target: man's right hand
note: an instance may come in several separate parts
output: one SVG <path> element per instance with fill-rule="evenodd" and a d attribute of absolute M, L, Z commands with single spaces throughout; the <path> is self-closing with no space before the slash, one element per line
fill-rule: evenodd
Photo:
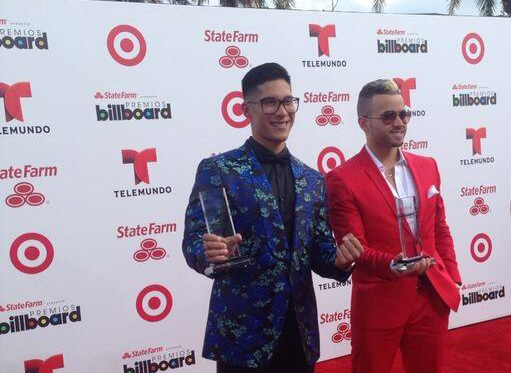
<path fill-rule="evenodd" d="M 339 269 L 343 270 L 348 269 L 350 265 L 356 261 L 364 251 L 363 247 L 358 240 L 352 233 L 348 233 L 348 234 L 344 236 L 342 240 L 343 242 L 337 249 L 337 255 L 336 259 L 335 264 Z"/>
<path fill-rule="evenodd" d="M 424 258 L 417 262 L 408 264 L 405 268 L 405 270 L 397 270 L 392 264 L 397 262 L 403 258 L 403 254 L 399 253 L 393 260 L 391 264 L 391 270 L 398 276 L 419 276 L 425 273 L 429 268 L 433 267 L 436 263 L 435 258 L 431 257 Z"/>
<path fill-rule="evenodd" d="M 242 240 L 242 236 L 239 234 L 226 238 L 212 234 L 204 234 L 203 238 L 204 248 L 207 260 L 212 263 L 221 263 L 227 261 Z"/>

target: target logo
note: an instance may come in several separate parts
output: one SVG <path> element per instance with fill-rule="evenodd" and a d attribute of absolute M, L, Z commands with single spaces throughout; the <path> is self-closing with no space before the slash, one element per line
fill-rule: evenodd
<path fill-rule="evenodd" d="M 462 53 L 464 58 L 468 63 L 473 64 L 477 64 L 483 59 L 485 51 L 485 46 L 483 40 L 479 34 L 475 33 L 468 33 L 464 38 L 462 44 Z"/>
<path fill-rule="evenodd" d="M 340 323 L 337 328 L 337 331 L 333 334 L 331 338 L 333 343 L 339 343 L 343 341 L 344 340 L 351 340 L 351 329 L 349 324 L 347 323 Z"/>
<path fill-rule="evenodd" d="M 172 309 L 173 301 L 171 294 L 164 286 L 158 284 L 154 284 L 146 287 L 140 292 L 136 300 L 136 309 L 141 318 L 147 321 L 152 322 L 160 321 L 168 315 Z"/>
<path fill-rule="evenodd" d="M 136 251 L 133 255 L 133 259 L 138 262 L 144 262 L 151 258 L 155 260 L 159 260 L 165 257 L 166 253 L 165 249 L 158 247 L 157 241 L 151 238 L 148 238 L 143 240 L 140 244 L 141 249 Z"/>
<path fill-rule="evenodd" d="M 113 28 L 109 33 L 107 39 L 107 47 L 110 54 L 115 61 L 124 66 L 134 66 L 142 62 L 146 54 L 147 48 L 145 39 L 139 30 L 129 25 L 120 25 Z"/>
<path fill-rule="evenodd" d="M 44 236 L 38 233 L 30 232 L 22 235 L 15 239 L 11 245 L 10 252 L 11 261 L 15 268 L 24 273 L 29 274 L 37 274 L 47 269 L 52 263 L 54 256 L 54 249 L 52 243 Z"/>
<path fill-rule="evenodd" d="M 335 114 L 334 108 L 333 107 L 329 105 L 325 105 L 321 110 L 322 114 L 316 117 L 316 124 L 319 126 L 325 126 L 326 124 L 337 125 L 341 123 L 341 118 L 339 115 Z"/>
<path fill-rule="evenodd" d="M 32 184 L 27 182 L 20 182 L 14 186 L 14 193 L 8 196 L 5 201 L 8 206 L 14 208 L 20 207 L 26 204 L 33 206 L 38 206 L 42 204 L 45 200 L 44 195 L 40 193 L 34 192 L 34 188 Z"/>
<path fill-rule="evenodd" d="M 6 122 L 16 119 L 19 121 L 23 122 L 23 114 L 21 104 L 21 98 L 27 98 L 32 97 L 31 91 L 31 87 L 29 82 L 21 82 L 10 85 L 0 82 L 0 97 L 2 97 L 4 101 L 4 107 Z"/>
<path fill-rule="evenodd" d="M 485 262 L 490 256 L 492 252 L 492 242 L 490 238 L 487 234 L 483 233 L 479 233 L 472 239 L 470 248 L 471 254 L 474 260 L 480 263 Z"/>
<path fill-rule="evenodd" d="M 226 55 L 222 56 L 219 60 L 219 65 L 225 68 L 230 68 L 234 66 L 241 68 L 248 66 L 249 62 L 247 58 L 241 55 L 241 49 L 236 46 L 228 46 L 225 51 Z"/>
<path fill-rule="evenodd" d="M 316 37 L 318 40 L 318 56 L 327 55 L 325 56 L 330 56 L 329 47 L 329 37 L 336 37 L 336 30 L 334 24 L 329 24 L 322 27 L 322 26 L 315 24 L 309 24 L 309 33 L 310 37 Z"/>
<path fill-rule="evenodd" d="M 488 205 L 486 205 L 484 199 L 481 197 L 477 197 L 474 201 L 474 206 L 470 207 L 469 211 L 471 215 L 475 216 L 479 214 L 483 214 L 483 215 L 487 214 L 490 210 Z"/>
<path fill-rule="evenodd" d="M 49 358 L 45 360 L 35 359 L 29 360 L 24 362 L 25 373 L 52 373 L 54 370 L 59 369 L 64 367 L 64 363 L 63 354 L 54 355 Z"/>
<path fill-rule="evenodd" d="M 250 122 L 250 120 L 244 116 L 243 111 L 242 105 L 244 97 L 241 91 L 233 91 L 226 95 L 222 102 L 221 109 L 223 117 L 228 124 L 233 127 L 238 129 L 246 127 Z"/>
<path fill-rule="evenodd" d="M 345 162 L 345 157 L 341 150 L 335 147 L 331 146 L 326 148 L 321 151 L 318 157 L 317 164 L 318 171 L 323 175 L 325 175 L 332 170 L 340 165 Z"/>

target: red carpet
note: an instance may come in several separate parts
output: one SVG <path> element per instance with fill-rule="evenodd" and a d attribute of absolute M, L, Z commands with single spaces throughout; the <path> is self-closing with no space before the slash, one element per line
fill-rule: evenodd
<path fill-rule="evenodd" d="M 511 373 L 511 316 L 459 328 L 449 331 L 443 373 Z M 351 371 L 351 360 L 350 355 L 327 361 L 318 364 L 315 373 L 347 373 Z M 394 363 L 392 373 L 404 373 L 399 353 Z"/>

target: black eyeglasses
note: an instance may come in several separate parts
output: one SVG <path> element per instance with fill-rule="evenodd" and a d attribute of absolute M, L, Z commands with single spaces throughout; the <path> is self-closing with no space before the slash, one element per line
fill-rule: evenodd
<path fill-rule="evenodd" d="M 294 114 L 298 110 L 299 104 L 299 98 L 295 97 L 289 97 L 282 99 L 283 100 L 273 97 L 266 97 L 261 99 L 257 102 L 251 101 L 245 101 L 246 103 L 255 104 L 260 103 L 261 109 L 264 114 L 268 114 L 270 115 L 274 114 L 279 111 L 281 104 L 288 114 Z"/>
<path fill-rule="evenodd" d="M 393 123 L 394 123 L 398 116 L 404 124 L 406 124 L 410 121 L 411 115 L 411 111 L 409 110 L 404 109 L 400 111 L 390 110 L 383 112 L 381 115 L 377 116 L 362 116 L 365 118 L 377 119 L 381 119 L 384 125 L 388 126 L 389 125 Z"/>

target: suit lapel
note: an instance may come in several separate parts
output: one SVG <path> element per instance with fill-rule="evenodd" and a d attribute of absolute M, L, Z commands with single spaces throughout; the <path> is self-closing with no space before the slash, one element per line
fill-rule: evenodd
<path fill-rule="evenodd" d="M 267 238 L 268 247 L 274 256 L 280 259 L 289 259 L 289 250 L 282 218 L 279 210 L 277 201 L 272 192 L 271 184 L 267 177 L 261 164 L 251 149 L 244 145 L 242 148 L 246 154 L 250 168 L 250 176 L 254 190 L 254 194 L 255 198 L 258 203 Z"/>
<path fill-rule="evenodd" d="M 306 201 L 306 195 L 309 191 L 310 187 L 305 176 L 305 171 L 303 163 L 293 156 L 291 158 L 291 166 L 294 179 L 295 204 L 294 213 L 294 223 L 293 246 L 293 252 L 296 253 L 295 258 L 302 257 L 300 252 L 304 247 L 302 240 L 302 231 L 305 224 L 306 224 L 305 219 L 310 219 L 313 217 L 312 210 L 312 203 Z M 297 266 L 299 264 L 293 263 Z"/>
<path fill-rule="evenodd" d="M 423 206 L 425 206 L 426 200 L 426 192 L 425 188 L 426 186 L 425 182 L 423 178 L 418 170 L 418 165 L 414 161 L 407 153 L 403 152 L 405 158 L 408 166 L 413 177 L 418 196 L 418 228 L 420 233 L 422 230 L 421 224 L 424 220 L 424 210 Z"/>

